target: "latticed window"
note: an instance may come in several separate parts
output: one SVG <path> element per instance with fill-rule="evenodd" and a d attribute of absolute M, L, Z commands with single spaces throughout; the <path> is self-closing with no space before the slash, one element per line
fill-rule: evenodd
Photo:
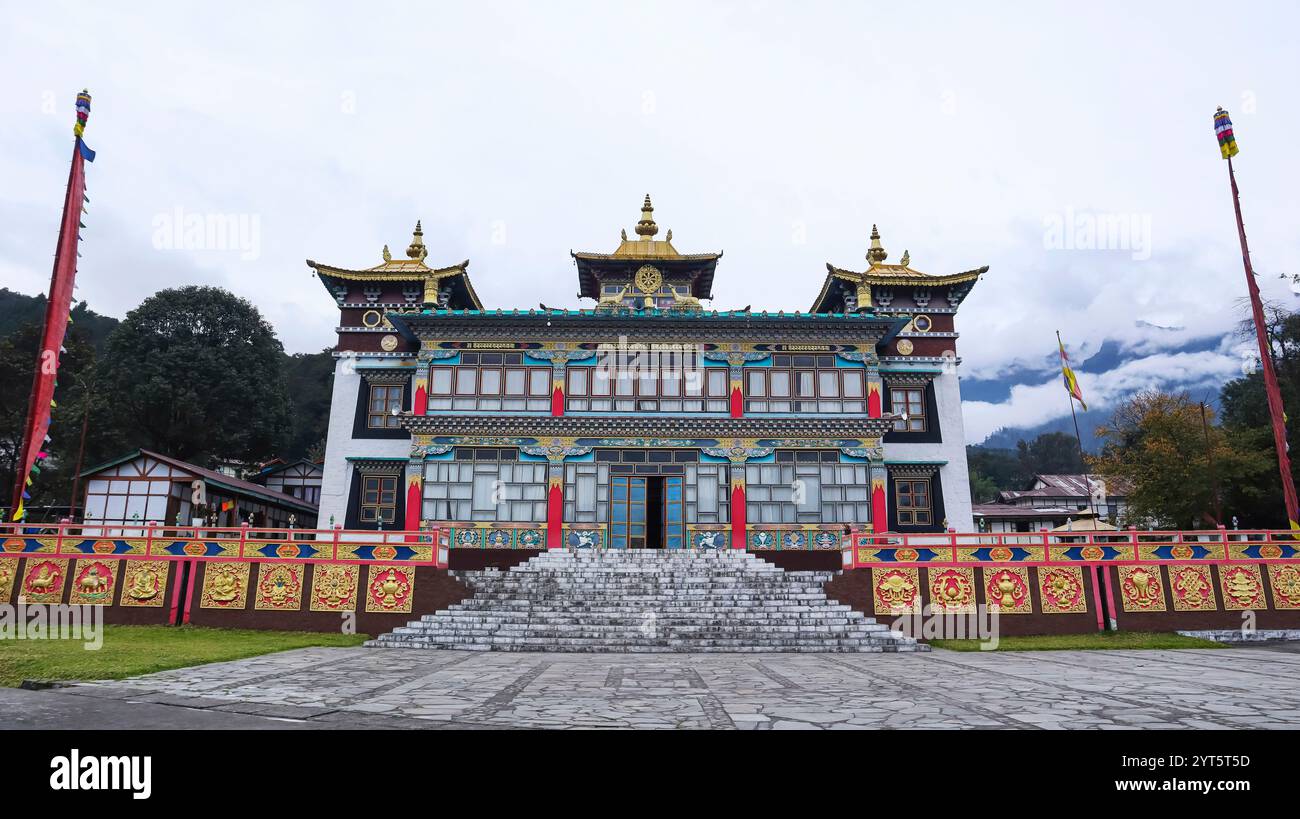
<path fill-rule="evenodd" d="M 525 366 L 524 355 L 516 353 L 462 353 L 460 365 L 430 367 L 428 410 L 541 411 L 550 409 L 552 369 L 548 366 Z"/>
<path fill-rule="evenodd" d="M 431 461 L 426 463 L 423 502 L 423 519 L 450 521 L 546 522 L 547 463 L 519 460 L 514 449 L 464 448 L 455 450 L 453 461 Z"/>
<path fill-rule="evenodd" d="M 726 367 L 705 367 L 694 350 L 650 351 L 630 353 L 600 353 L 594 366 L 569 367 L 566 389 L 566 408 L 570 411 L 665 412 L 703 412 L 722 413 L 728 410 L 728 373 Z"/>
<path fill-rule="evenodd" d="M 745 467 L 747 518 L 754 523 L 865 523 L 871 520 L 868 467 L 860 463 L 840 463 L 836 451 L 787 451 L 776 452 L 777 462 L 768 464 L 750 464 Z"/>
<path fill-rule="evenodd" d="M 686 520 L 692 523 L 727 523 L 730 519 L 730 467 L 726 464 L 687 465 L 685 472 L 685 486 Z"/>
<path fill-rule="evenodd" d="M 609 505 L 610 466 L 606 463 L 573 463 L 565 465 L 564 510 L 564 520 L 568 522 L 595 523 L 604 523 L 608 521 Z"/>
<path fill-rule="evenodd" d="M 836 356 L 818 355 L 773 355 L 772 367 L 748 368 L 745 372 L 745 412 L 750 413 L 865 413 L 865 371 L 860 368 L 836 367 Z"/>
<path fill-rule="evenodd" d="M 363 522 L 393 524 L 395 519 L 397 496 L 397 476 L 378 476 L 368 475 L 362 477 L 360 512 L 360 520 Z"/>
<path fill-rule="evenodd" d="M 891 392 L 892 413 L 900 416 L 894 423 L 894 431 L 921 432 L 926 431 L 925 401 L 924 400 L 925 392 L 924 388 L 893 388 Z"/>
<path fill-rule="evenodd" d="M 896 517 L 898 525 L 929 525 L 932 521 L 930 479 L 895 479 L 896 509 Z"/>
<path fill-rule="evenodd" d="M 403 407 L 403 387 L 399 385 L 382 385 L 376 384 L 370 386 L 370 395 L 368 415 L 368 428 L 396 428 L 400 426 L 399 414 Z"/>

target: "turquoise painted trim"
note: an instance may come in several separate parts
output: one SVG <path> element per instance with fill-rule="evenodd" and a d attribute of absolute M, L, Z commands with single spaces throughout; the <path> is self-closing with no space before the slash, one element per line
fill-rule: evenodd
<path fill-rule="evenodd" d="M 719 464 L 731 463 L 730 460 L 726 457 L 710 455 L 701 451 L 700 456 L 700 463 Z"/>
<path fill-rule="evenodd" d="M 864 362 L 846 360 L 838 355 L 835 355 L 835 364 L 836 368 L 843 368 L 866 369 L 866 363 Z"/>
<path fill-rule="evenodd" d="M 394 361 L 390 363 L 357 363 L 355 367 L 356 371 L 367 370 L 379 370 L 408 369 L 413 370 L 417 369 L 417 363 L 413 357 L 411 360 Z"/>
<path fill-rule="evenodd" d="M 869 458 L 857 456 L 850 456 L 840 451 L 839 459 L 841 463 L 864 464 L 872 463 Z"/>
<path fill-rule="evenodd" d="M 854 322 L 858 323 L 895 321 L 892 316 L 884 316 L 869 312 L 848 314 L 842 313 L 814 313 L 792 312 L 786 313 L 723 311 L 706 311 L 694 312 L 659 310 L 627 312 L 598 312 L 594 309 L 510 310 L 497 309 L 493 310 L 426 308 L 415 313 L 407 312 L 405 316 L 419 315 L 430 316 L 531 316 L 573 317 L 629 321 L 648 319 L 697 320 L 710 319 L 763 320 L 812 319 L 816 320 Z M 403 318 L 403 312 L 395 312 L 394 317 Z M 900 327 L 906 324 L 906 320 L 897 321 Z"/>
<path fill-rule="evenodd" d="M 538 455 L 534 455 L 520 451 L 519 450 L 517 457 L 520 462 L 546 462 L 549 460 L 544 456 Z"/>

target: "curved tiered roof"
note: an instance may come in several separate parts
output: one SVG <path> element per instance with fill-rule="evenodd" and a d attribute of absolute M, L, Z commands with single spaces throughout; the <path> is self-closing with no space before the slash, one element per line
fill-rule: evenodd
<path fill-rule="evenodd" d="M 441 268 L 431 268 L 426 263 L 427 249 L 423 242 L 422 222 L 417 221 L 411 242 L 406 251 L 406 258 L 393 258 L 386 244 L 382 252 L 383 261 L 379 265 L 363 269 L 353 269 L 330 266 L 307 258 L 306 263 L 313 269 L 326 287 L 333 293 L 337 286 L 353 283 L 406 282 L 422 284 L 424 292 L 422 300 L 424 304 L 437 304 L 437 294 L 444 286 L 444 282 L 452 286 L 452 297 L 450 303 L 454 306 L 482 310 L 483 306 L 473 287 L 467 272 L 469 260 Z"/>
<path fill-rule="evenodd" d="M 911 267 L 910 252 L 905 250 L 899 264 L 887 264 L 888 252 L 883 248 L 877 226 L 873 224 L 870 239 L 871 244 L 866 256 L 869 265 L 867 269 L 861 272 L 838 267 L 828 262 L 826 266 L 828 273 L 824 284 L 812 306 L 813 311 L 827 310 L 827 303 L 836 292 L 847 290 L 855 294 L 860 308 L 871 308 L 870 289 L 874 287 L 900 286 L 933 287 L 962 284 L 975 281 L 989 269 L 987 265 L 958 273 L 938 275 L 921 272 Z"/>

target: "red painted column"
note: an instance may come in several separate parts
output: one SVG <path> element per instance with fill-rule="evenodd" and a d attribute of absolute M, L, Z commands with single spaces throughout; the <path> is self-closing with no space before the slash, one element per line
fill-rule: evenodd
<path fill-rule="evenodd" d="M 746 523 L 747 525 L 745 485 L 743 478 L 738 480 L 733 477 L 731 499 L 731 548 L 742 549 L 747 548 Z M 733 463 L 732 470 L 743 470 L 745 465 Z"/>
<path fill-rule="evenodd" d="M 881 382 L 877 380 L 871 380 L 870 375 L 867 386 L 868 394 L 867 406 L 868 410 L 868 416 L 872 418 L 880 418 L 882 415 L 882 401 Z"/>
<path fill-rule="evenodd" d="M 419 531 L 422 514 L 422 485 L 423 479 L 422 475 L 407 475 L 408 484 L 406 497 L 405 524 L 405 531 Z"/>
<path fill-rule="evenodd" d="M 743 393 L 740 385 L 733 382 L 731 386 L 730 401 L 730 417 L 735 418 L 739 418 L 743 417 Z"/>
<path fill-rule="evenodd" d="M 553 549 L 562 548 L 563 484 L 561 479 L 551 477 L 548 493 L 547 518 L 547 549 Z"/>
<path fill-rule="evenodd" d="M 556 382 L 553 387 L 553 391 L 551 399 L 551 416 L 558 417 L 564 415 L 565 399 L 563 386 L 561 382 Z"/>
<path fill-rule="evenodd" d="M 871 482 L 872 518 L 873 533 L 878 534 L 888 530 L 886 480 L 883 474 L 879 476 L 873 475 Z"/>
<path fill-rule="evenodd" d="M 413 414 L 417 416 L 422 416 L 427 414 L 427 382 L 423 379 L 417 378 L 413 403 Z"/>

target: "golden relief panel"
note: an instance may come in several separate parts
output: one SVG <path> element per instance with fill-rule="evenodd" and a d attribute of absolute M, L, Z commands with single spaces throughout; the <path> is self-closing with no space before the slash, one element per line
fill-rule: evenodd
<path fill-rule="evenodd" d="M 365 610 L 370 613 L 410 613 L 412 609 L 412 601 L 415 580 L 413 567 L 404 565 L 377 565 L 371 564 L 368 569 Z"/>
<path fill-rule="evenodd" d="M 313 565 L 311 598 L 309 607 L 311 611 L 339 612 L 356 610 L 360 569 L 358 565 L 317 563 Z"/>
<path fill-rule="evenodd" d="M 1269 580 L 1272 590 L 1274 608 L 1280 610 L 1295 610 L 1300 609 L 1300 566 L 1293 564 L 1268 564 L 1268 572 Z"/>
<path fill-rule="evenodd" d="M 119 605 L 129 607 L 161 607 L 165 604 L 168 567 L 168 561 L 160 560 L 126 560 L 122 582 L 122 591 Z"/>
<path fill-rule="evenodd" d="M 1212 611 L 1218 608 L 1208 566 L 1202 565 L 1170 565 L 1168 568 L 1170 593 L 1175 611 Z"/>
<path fill-rule="evenodd" d="M 9 603 L 13 598 L 13 591 L 18 574 L 20 558 L 14 557 L 0 557 L 0 603 Z"/>
<path fill-rule="evenodd" d="M 77 559 L 74 564 L 69 603 L 75 605 L 112 605 L 113 601 L 120 560 Z"/>
<path fill-rule="evenodd" d="M 918 576 L 918 569 L 897 567 L 889 568 L 871 567 L 871 573 L 875 614 L 897 615 L 921 610 L 920 584 Z"/>
<path fill-rule="evenodd" d="M 258 570 L 258 581 L 255 589 L 254 610 L 291 611 L 300 611 L 302 606 L 302 594 L 305 563 L 260 563 Z"/>
<path fill-rule="evenodd" d="M 936 613 L 951 614 L 974 614 L 976 602 L 974 572 L 973 568 L 962 567 L 960 568 L 928 569 L 929 577 L 929 600 Z"/>
<path fill-rule="evenodd" d="M 1004 615 L 1011 614 L 1031 614 L 1032 608 L 1028 571 L 1025 567 L 984 568 L 985 590 L 986 602 L 990 611 Z"/>
<path fill-rule="evenodd" d="M 1037 569 L 1042 612 L 1047 614 L 1056 613 L 1086 613 L 1088 609 L 1081 567 L 1073 566 L 1044 566 Z"/>
<path fill-rule="evenodd" d="M 1223 595 L 1224 610 L 1258 610 L 1267 608 L 1261 573 L 1257 564 L 1220 564 L 1218 568 L 1220 584 Z"/>
<path fill-rule="evenodd" d="M 69 560 L 65 558 L 26 558 L 19 591 L 19 597 L 28 603 L 60 603 L 67 581 Z"/>
<path fill-rule="evenodd" d="M 245 609 L 247 590 L 251 564 L 246 562 L 208 562 L 205 566 L 203 588 L 199 608 L 212 609 Z"/>
<path fill-rule="evenodd" d="M 1167 610 L 1163 583 L 1158 565 L 1125 565 L 1118 567 L 1119 581 L 1123 610 L 1128 613 L 1155 611 L 1163 612 Z"/>

